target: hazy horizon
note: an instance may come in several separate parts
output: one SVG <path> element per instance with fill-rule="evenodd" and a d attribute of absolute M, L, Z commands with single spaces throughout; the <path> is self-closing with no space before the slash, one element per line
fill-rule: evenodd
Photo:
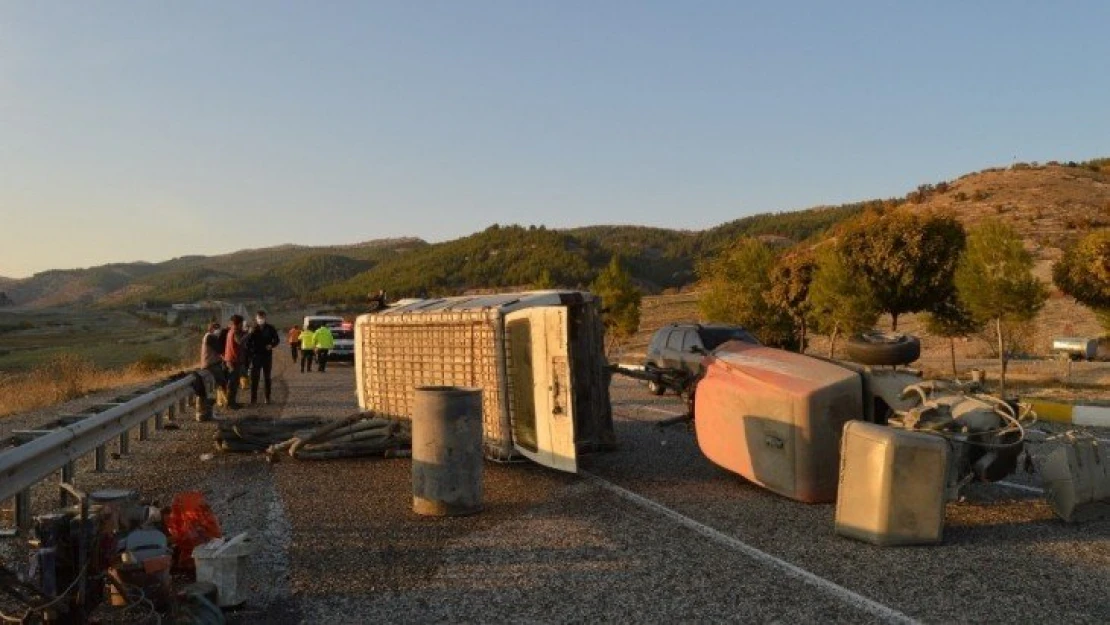
<path fill-rule="evenodd" d="M 0 216 L 22 236 L 9 236 L 0 255 L 0 276 L 22 278 L 44 270 L 217 254 L 289 243 L 316 246 L 409 236 L 435 242 L 465 236 L 495 223 L 571 227 L 617 223 L 698 230 L 749 215 L 903 195 L 917 186 L 1016 161 L 1081 160 L 1108 155 L 1110 83 L 1101 79 L 1096 60 L 1110 55 L 1110 40 L 1102 31 L 1110 12 L 1105 3 L 973 5 L 954 2 L 906 5 L 877 2 L 744 4 L 720 0 L 689 5 L 655 2 L 338 2 L 323 6 L 278 2 L 156 4 L 122 0 L 102 3 L 0 3 Z"/>

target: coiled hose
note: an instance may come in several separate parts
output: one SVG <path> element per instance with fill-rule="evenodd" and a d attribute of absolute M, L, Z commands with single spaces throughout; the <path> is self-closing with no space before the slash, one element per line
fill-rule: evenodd
<path fill-rule="evenodd" d="M 327 459 L 372 456 L 403 456 L 411 447 L 411 423 L 405 420 L 389 419 L 368 412 L 353 414 L 338 420 L 329 420 L 313 417 L 293 419 L 269 419 L 249 418 L 220 422 L 217 435 L 217 446 L 221 451 L 242 452 L 266 452 L 273 461 L 284 451 L 295 459 Z"/>

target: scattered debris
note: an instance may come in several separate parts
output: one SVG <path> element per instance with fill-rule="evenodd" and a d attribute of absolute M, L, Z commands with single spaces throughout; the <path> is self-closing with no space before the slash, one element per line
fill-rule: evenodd
<path fill-rule="evenodd" d="M 312 431 L 302 432 L 293 437 L 269 447 L 266 453 L 272 457 L 284 452 L 297 459 L 328 459 L 367 456 L 385 456 L 395 451 L 412 448 L 411 422 L 404 420 L 392 420 L 375 416 L 371 413 L 359 413 L 336 421 Z"/>
<path fill-rule="evenodd" d="M 26 573 L 16 573 L 0 565 L 0 590 L 26 607 L 17 616 L 3 615 L 5 621 L 74 624 L 93 622 L 117 622 L 119 618 L 162 622 L 164 617 L 175 623 L 225 623 L 222 613 L 203 592 L 172 593 L 171 569 L 191 567 L 194 548 L 220 535 L 219 523 L 199 492 L 179 493 L 165 516 L 157 507 L 141 503 L 137 490 L 107 489 L 87 494 L 64 482 L 61 486 L 80 504 L 35 517 L 30 542 L 32 552 Z"/>
<path fill-rule="evenodd" d="M 174 545 L 174 569 L 191 570 L 196 567 L 191 554 L 196 547 L 222 535 L 218 520 L 200 492 L 190 491 L 175 496 L 170 510 L 165 519 L 165 525 Z"/>
<path fill-rule="evenodd" d="M 837 533 L 881 545 L 937 543 L 943 532 L 945 502 L 959 500 L 961 489 L 972 482 L 997 482 L 1015 473 L 1021 463 L 1039 468 L 1045 480 L 1045 496 L 1060 518 L 1069 522 L 1110 517 L 1110 451 L 1092 437 L 1073 432 L 1049 437 L 1031 428 L 1038 419 L 1031 405 L 981 393 L 981 377 L 967 383 L 924 380 L 916 370 L 870 366 L 814 357 L 735 341 L 706 354 L 704 373 L 695 376 L 678 369 L 635 370 L 617 366 L 611 371 L 674 391 L 686 400 L 688 414 L 665 420 L 660 425 L 692 421 L 700 448 L 709 460 L 779 494 L 806 502 L 837 501 Z M 1028 445 L 1050 441 L 1057 444 L 1046 451 Z M 917 355 L 909 352 L 884 364 Z M 899 343 L 916 345 L 916 339 Z"/>
<path fill-rule="evenodd" d="M 1110 446 L 1100 444 L 1095 437 L 1074 432 L 1068 432 L 1058 438 L 1064 443 L 1036 460 L 1045 483 L 1045 496 L 1057 516 L 1068 522 L 1082 522 L 1110 518 Z"/>
<path fill-rule="evenodd" d="M 226 540 L 219 538 L 198 546 L 193 553 L 196 564 L 196 578 L 199 583 L 211 583 L 217 588 L 217 605 L 221 607 L 232 607 L 241 605 L 247 600 L 247 593 L 245 569 L 247 557 L 255 551 L 255 547 L 246 531 Z"/>
<path fill-rule="evenodd" d="M 313 430 L 329 423 L 329 421 L 318 417 L 310 417 L 291 419 L 275 419 L 255 417 L 246 417 L 219 421 L 216 437 L 216 446 L 220 451 L 231 452 L 262 452 L 267 450 L 270 446 L 287 440 L 299 432 Z"/>
<path fill-rule="evenodd" d="M 369 412 L 353 414 L 339 420 L 327 420 L 315 418 L 289 419 L 248 419 L 220 422 L 216 445 L 222 451 L 245 452 L 266 452 L 269 461 L 276 461 L 284 452 L 296 459 L 327 459 L 357 457 L 403 457 L 411 445 L 411 423 L 406 420 L 387 419 Z"/>

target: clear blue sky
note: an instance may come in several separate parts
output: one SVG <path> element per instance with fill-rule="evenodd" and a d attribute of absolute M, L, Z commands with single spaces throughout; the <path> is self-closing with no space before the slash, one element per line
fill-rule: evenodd
<path fill-rule="evenodd" d="M 745 215 L 904 194 L 917 185 L 1016 160 L 1078 160 L 1110 154 L 1109 2 L 620 2 L 607 0 L 394 2 L 0 1 L 0 275 L 21 277 L 40 270 L 286 244 L 335 244 L 410 234 L 437 241 L 471 233 L 494 222 L 570 226 L 617 222 L 699 229 Z"/>

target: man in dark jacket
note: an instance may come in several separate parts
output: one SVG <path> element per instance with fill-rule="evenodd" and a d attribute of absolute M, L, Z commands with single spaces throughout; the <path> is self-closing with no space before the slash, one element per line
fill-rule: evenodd
<path fill-rule="evenodd" d="M 271 401 L 271 375 L 273 360 L 273 350 L 280 342 L 279 334 L 275 327 L 267 322 L 265 310 L 258 310 L 254 322 L 243 342 L 251 367 L 250 375 L 251 383 L 251 405 L 257 404 L 259 380 L 260 374 L 263 378 L 265 385 L 265 400 L 268 405 Z"/>

